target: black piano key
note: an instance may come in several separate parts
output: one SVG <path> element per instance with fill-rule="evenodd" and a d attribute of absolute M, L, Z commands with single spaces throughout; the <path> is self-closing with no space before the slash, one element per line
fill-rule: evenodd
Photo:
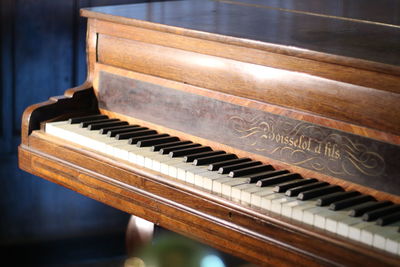
<path fill-rule="evenodd" d="M 193 163 L 195 166 L 206 165 L 213 163 L 221 162 L 226 161 L 232 159 L 237 159 L 237 156 L 234 154 L 223 154 L 221 155 L 217 155 L 205 157 L 199 158 L 194 160 Z"/>
<path fill-rule="evenodd" d="M 359 195 L 361 196 L 356 196 L 351 198 L 334 202 L 329 205 L 329 209 L 332 210 L 340 210 L 353 206 L 364 203 L 366 202 L 375 200 L 372 196 L 368 195 Z"/>
<path fill-rule="evenodd" d="M 289 172 L 284 170 L 281 170 L 277 171 L 271 171 L 271 175 L 261 175 L 260 177 L 253 177 L 249 178 L 247 182 L 252 183 L 256 182 L 257 186 L 261 187 L 270 186 L 283 183 L 301 178 L 300 174 L 294 173 L 287 173 Z M 261 178 L 260 180 L 256 181 L 257 180 L 253 178 Z"/>
<path fill-rule="evenodd" d="M 134 145 L 141 141 L 152 139 L 166 137 L 170 136 L 167 134 L 148 134 L 150 135 L 145 135 L 133 137 L 129 138 L 128 144 Z"/>
<path fill-rule="evenodd" d="M 220 151 L 220 150 L 218 151 L 213 151 L 203 152 L 195 154 L 185 156 L 183 160 L 185 162 L 192 162 L 196 159 L 206 157 L 217 155 L 225 154 L 227 152 L 223 151 Z"/>
<path fill-rule="evenodd" d="M 100 114 L 95 114 L 97 115 L 93 115 L 81 117 L 71 118 L 68 120 L 69 124 L 75 124 L 87 121 L 91 121 L 104 119 L 108 119 L 108 116 Z"/>
<path fill-rule="evenodd" d="M 248 167 L 243 169 L 235 170 L 230 171 L 228 176 L 233 178 L 236 177 L 242 177 L 246 175 L 256 174 L 262 172 L 273 170 L 275 169 L 270 165 L 262 165 L 260 166 L 256 166 Z"/>
<path fill-rule="evenodd" d="M 400 211 L 399 211 L 392 214 L 382 217 L 378 218 L 376 222 L 377 225 L 383 226 L 400 221 Z"/>
<path fill-rule="evenodd" d="M 370 201 L 357 206 L 350 210 L 348 214 L 350 215 L 348 216 L 357 217 L 362 216 L 364 213 L 378 209 L 389 206 L 393 204 L 391 201 L 384 201 L 382 202 Z"/>
<path fill-rule="evenodd" d="M 317 199 L 316 204 L 318 206 L 326 206 L 331 204 L 331 203 L 346 199 L 356 196 L 357 196 L 361 194 L 357 191 L 348 191 L 346 192 L 338 192 L 323 196 L 321 198 Z"/>
<path fill-rule="evenodd" d="M 230 165 L 229 165 L 221 167 L 218 169 L 218 173 L 222 174 L 226 174 L 233 170 L 236 170 L 246 168 L 253 166 L 262 165 L 262 162 L 258 161 L 251 161 L 247 162 L 248 161 L 236 164 Z"/>
<path fill-rule="evenodd" d="M 92 124 L 97 123 L 107 122 L 120 121 L 117 119 L 102 119 L 100 120 L 94 120 L 81 122 L 79 126 L 82 128 L 85 128 Z"/>
<path fill-rule="evenodd" d="M 300 193 L 297 198 L 300 200 L 309 200 L 309 199 L 336 192 L 343 191 L 343 188 L 339 186 L 335 185 L 330 185 L 323 187 L 314 189 Z"/>
<path fill-rule="evenodd" d="M 139 127 L 139 125 L 131 125 L 127 124 L 129 125 L 115 126 L 103 128 L 100 130 L 100 134 L 108 134 L 109 131 L 125 129 L 130 129 L 128 128 L 132 129 L 136 127 Z"/>
<path fill-rule="evenodd" d="M 160 149 L 159 152 L 161 154 L 168 154 L 173 151 L 183 149 L 190 148 L 201 147 L 201 145 L 196 143 L 189 143 L 189 144 L 173 146 L 172 147 L 168 147 Z"/>
<path fill-rule="evenodd" d="M 147 130 L 150 130 L 147 127 L 133 126 L 129 127 L 127 127 L 125 128 L 112 130 L 107 133 L 107 136 L 110 137 L 114 137 L 118 134 L 132 132 Z"/>
<path fill-rule="evenodd" d="M 178 150 L 174 150 L 169 153 L 169 156 L 172 158 L 179 157 L 183 157 L 189 155 L 198 153 L 203 152 L 209 151 L 213 150 L 209 147 L 207 146 L 202 146 L 200 147 L 195 147 L 183 149 Z"/>
<path fill-rule="evenodd" d="M 285 192 L 286 195 L 290 197 L 298 196 L 301 193 L 310 190 L 328 185 L 329 185 L 328 183 L 324 182 L 316 182 L 314 183 L 297 187 L 290 189 Z"/>
<path fill-rule="evenodd" d="M 362 219 L 365 221 L 372 221 L 378 219 L 378 218 L 386 216 L 396 212 L 400 211 L 400 205 L 398 204 L 396 205 L 392 205 L 378 209 L 373 211 L 367 212 L 363 214 Z"/>
<path fill-rule="evenodd" d="M 122 121 L 116 121 L 114 122 L 110 122 L 98 123 L 92 124 L 88 126 L 88 129 L 92 131 L 95 130 L 100 130 L 100 129 L 112 126 L 119 126 L 128 125 L 128 122 Z"/>
<path fill-rule="evenodd" d="M 158 144 L 162 144 L 177 141 L 179 141 L 179 138 L 174 136 L 165 136 L 167 137 L 156 138 L 154 139 L 144 140 L 137 142 L 137 146 L 140 147 L 148 147 L 153 146 Z"/>
<path fill-rule="evenodd" d="M 128 139 L 136 137 L 148 135 L 157 134 L 157 131 L 153 130 L 142 130 L 140 131 L 132 131 L 124 133 L 120 133 L 115 136 L 116 139 L 119 140 Z"/>
<path fill-rule="evenodd" d="M 290 189 L 293 188 L 318 182 L 318 180 L 314 178 L 309 178 L 305 179 L 297 180 L 294 181 L 285 183 L 275 186 L 274 191 L 274 192 L 281 193 L 285 192 Z"/>
<path fill-rule="evenodd" d="M 269 171 L 258 174 L 251 175 L 248 177 L 246 182 L 249 183 L 255 183 L 262 179 L 271 178 L 271 177 L 276 178 L 274 177 L 279 176 L 283 174 L 289 173 L 289 171 L 285 170 L 271 170 L 273 171 Z"/>
<path fill-rule="evenodd" d="M 246 162 L 250 162 L 252 160 L 249 158 L 239 158 L 237 159 L 233 159 L 216 163 L 213 163 L 208 166 L 208 170 L 213 171 L 218 171 L 220 168 L 225 166 L 237 164 Z"/>
<path fill-rule="evenodd" d="M 159 150 L 165 148 L 169 147 L 172 147 L 180 145 L 185 145 L 193 143 L 190 141 L 176 141 L 174 142 L 167 143 L 163 144 L 160 144 L 152 146 L 151 151 L 158 152 L 156 151 L 161 151 Z"/>

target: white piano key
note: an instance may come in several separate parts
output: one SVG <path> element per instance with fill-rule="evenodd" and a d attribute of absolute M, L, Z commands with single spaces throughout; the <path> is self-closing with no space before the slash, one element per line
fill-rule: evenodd
<path fill-rule="evenodd" d="M 136 159 L 135 159 L 138 165 L 145 167 L 145 161 L 146 157 L 150 157 L 155 154 L 154 152 L 149 149 L 151 148 L 146 147 L 140 148 L 135 145 L 137 148 L 135 151 L 136 157 Z"/>
<path fill-rule="evenodd" d="M 178 179 L 183 181 L 186 182 L 187 180 L 187 176 L 189 172 L 194 171 L 196 170 L 196 166 L 194 166 L 191 164 L 186 163 L 181 161 L 181 163 L 170 167 L 170 171 L 171 175 L 174 175 L 176 173 Z"/>
<path fill-rule="evenodd" d="M 262 198 L 266 196 L 271 194 L 275 194 L 272 187 L 266 187 L 268 188 L 264 188 L 261 190 L 256 192 L 251 195 L 251 205 L 255 207 L 261 208 L 261 202 Z"/>
<path fill-rule="evenodd" d="M 113 142 L 114 140 L 111 139 L 111 140 L 106 137 L 101 135 L 99 137 L 98 133 L 93 133 L 85 136 L 85 141 L 86 139 L 88 143 L 86 145 L 90 148 L 97 151 L 104 151 L 105 149 L 105 144 Z M 89 140 L 91 141 L 88 141 Z"/>
<path fill-rule="evenodd" d="M 222 193 L 222 184 L 226 182 L 233 181 L 231 180 L 235 178 L 232 178 L 227 176 L 223 176 L 223 177 L 213 180 L 212 188 L 212 192 L 216 194 L 221 195 Z"/>
<path fill-rule="evenodd" d="M 203 188 L 206 190 L 212 192 L 213 180 L 218 179 L 222 177 L 227 177 L 227 175 L 223 175 L 215 172 L 211 172 L 207 173 L 203 173 L 200 177 L 202 178 L 203 182 L 202 188 Z M 196 178 L 199 179 L 201 178 Z"/>
<path fill-rule="evenodd" d="M 395 237 L 397 238 L 388 238 L 385 245 L 385 250 L 392 253 L 399 255 L 400 255 L 400 237 Z"/>
<path fill-rule="evenodd" d="M 207 171 L 196 173 L 194 177 L 194 185 L 195 185 L 202 188 L 208 190 L 206 191 L 210 191 L 212 190 L 212 186 L 213 180 L 224 177 L 226 177 L 228 176 L 224 174 L 220 174 L 215 171 L 209 171 L 207 168 Z"/>
<path fill-rule="evenodd" d="M 180 170 L 187 165 L 182 162 L 182 159 L 180 160 L 175 159 L 173 160 L 177 162 L 177 164 L 173 164 L 168 166 L 168 174 L 169 176 L 177 178 L 178 176 L 178 170 Z M 185 181 L 186 174 L 185 173 L 181 179 L 181 180 Z M 168 162 L 170 162 L 169 160 Z"/>
<path fill-rule="evenodd" d="M 158 160 L 161 155 L 159 153 L 152 151 L 149 147 L 149 152 L 153 152 L 145 155 L 144 162 L 145 162 L 144 166 L 149 169 L 154 170 L 154 160 Z"/>
<path fill-rule="evenodd" d="M 249 189 L 243 190 L 242 190 L 240 194 L 240 198 L 241 202 L 251 204 L 251 198 L 253 193 L 256 193 L 265 189 L 266 188 L 256 186 L 256 184 L 254 183 L 252 183 L 253 186 L 248 188 Z"/>
<path fill-rule="evenodd" d="M 315 207 L 317 208 L 310 209 L 305 211 L 306 216 L 314 216 L 313 225 L 316 227 L 327 230 L 345 237 L 348 237 L 349 231 L 349 227 L 354 224 L 361 222 L 361 219 L 348 216 L 348 209 L 343 210 L 339 211 L 333 211 L 328 209 L 328 207 Z"/>
<path fill-rule="evenodd" d="M 210 175 L 210 174 L 214 175 L 216 173 L 208 170 L 205 172 L 203 172 L 195 174 L 194 179 L 194 185 L 198 187 L 202 188 L 204 187 L 203 182 L 203 177 L 206 175 Z"/>
<path fill-rule="evenodd" d="M 55 122 L 49 122 L 45 124 L 45 130 L 46 132 L 50 132 L 52 130 L 49 130 L 53 127 L 62 125 L 69 124 L 69 122 L 67 121 L 57 121 Z"/>
<path fill-rule="evenodd" d="M 168 172 L 168 174 L 169 176 L 178 178 L 178 172 L 179 174 L 180 180 L 185 181 L 186 179 L 186 169 L 189 168 L 188 164 L 184 163 L 182 158 L 176 158 L 173 160 L 176 160 L 177 164 L 175 164 L 169 165 Z M 183 175 L 182 173 L 183 171 Z"/>
<path fill-rule="evenodd" d="M 400 226 L 400 222 L 399 222 L 389 225 L 383 226 L 384 230 L 375 232 L 372 245 L 373 247 L 388 251 L 389 250 L 394 250 L 393 246 L 394 246 L 396 239 L 400 238 L 400 234 L 399 234 L 398 230 Z"/>
<path fill-rule="evenodd" d="M 86 147 L 94 150 L 101 151 L 105 143 L 111 142 L 113 141 L 104 136 L 100 134 L 99 135 L 99 131 L 91 131 L 86 128 L 82 128 L 77 124 L 64 124 L 56 126 L 56 127 L 64 130 L 64 134 L 68 130 L 68 134 L 60 136 L 68 140 L 79 144 Z"/>
<path fill-rule="evenodd" d="M 261 201 L 261 207 L 270 211 L 276 210 L 275 211 L 280 214 L 284 214 L 282 209 L 285 205 L 291 209 L 295 208 L 292 206 L 294 205 L 289 205 L 290 202 L 294 202 L 295 200 L 298 205 L 303 205 L 307 203 L 303 201 L 301 201 L 297 202 L 297 197 L 288 197 L 283 194 L 285 193 L 275 193 L 263 197 Z M 292 218 L 293 214 L 292 215 L 293 211 L 292 209 L 289 213 L 287 209 L 286 211 L 287 215 L 284 215 L 290 218 Z M 297 220 L 301 220 L 302 217 L 297 216 Z M 273 190 L 273 187 L 270 188 Z"/>
<path fill-rule="evenodd" d="M 46 132 L 51 135 L 61 138 L 65 140 L 69 140 L 71 139 L 71 135 L 75 136 L 76 135 L 73 131 L 69 131 L 63 127 L 60 127 L 66 124 L 65 120 L 60 122 L 57 122 L 47 123 L 45 127 Z"/>
<path fill-rule="evenodd" d="M 233 187 L 245 184 L 249 184 L 245 181 L 247 181 L 247 178 L 231 178 L 233 179 L 225 183 L 222 183 L 222 189 L 221 193 L 222 195 L 227 197 L 230 198 L 231 196 L 232 189 Z"/>
<path fill-rule="evenodd" d="M 160 172 L 161 172 L 161 164 L 164 162 L 169 161 L 172 159 L 167 155 L 157 154 L 156 156 L 152 157 L 152 166 L 153 170 Z"/>
<path fill-rule="evenodd" d="M 76 124 L 60 123 L 55 123 L 53 124 L 48 125 L 50 126 L 46 126 L 47 132 L 48 133 L 54 133 L 57 137 L 76 143 L 81 145 L 86 146 L 86 143 L 82 141 L 87 137 L 82 136 L 82 128 L 78 127 L 80 126 Z M 86 140 L 86 142 L 90 142 L 90 140 Z"/>
<path fill-rule="evenodd" d="M 290 202 L 285 205 L 282 206 L 281 210 L 281 214 L 287 217 L 292 218 L 292 214 L 293 208 L 299 205 L 300 203 L 300 201 L 299 200 L 295 200 Z"/>
<path fill-rule="evenodd" d="M 339 235 L 346 237 L 350 236 L 349 235 L 350 229 L 351 226 L 360 222 L 361 220 L 361 218 L 357 218 L 348 216 L 344 218 L 337 222 L 337 229 L 336 233 Z"/>
<path fill-rule="evenodd" d="M 275 193 L 278 197 L 273 199 L 271 202 L 271 211 L 272 211 L 278 214 L 282 214 L 282 207 L 290 202 L 295 201 L 296 199 L 296 197 L 289 197 L 287 196 L 283 193 Z"/>
<path fill-rule="evenodd" d="M 348 237 L 353 240 L 360 241 L 361 239 L 361 233 L 364 228 L 370 226 L 371 224 L 371 223 L 359 220 L 361 221 L 359 222 L 349 226 L 349 228 Z"/>
<path fill-rule="evenodd" d="M 326 219 L 328 216 L 332 216 L 335 215 L 335 212 L 330 210 L 329 211 L 327 207 L 325 207 L 325 210 L 314 214 L 313 223 L 314 226 L 323 229 L 325 229 L 325 225 Z M 312 211 L 310 210 L 312 209 L 308 210 L 306 211 L 308 212 Z"/>
<path fill-rule="evenodd" d="M 372 246 L 383 250 L 385 249 L 386 241 L 386 235 L 385 233 L 382 233 L 378 234 L 374 234 L 373 242 Z"/>
<path fill-rule="evenodd" d="M 50 122 L 45 124 L 45 132 L 52 135 L 59 136 L 61 138 L 62 133 L 63 134 L 59 127 L 60 126 L 67 124 L 68 124 L 68 121 L 60 121 L 56 122 Z"/>
<path fill-rule="evenodd" d="M 165 161 L 161 162 L 160 167 L 160 172 L 166 175 L 170 174 L 169 173 L 169 169 L 174 167 L 175 165 L 183 163 L 182 162 L 182 158 L 170 158 L 170 160 Z"/>
<path fill-rule="evenodd" d="M 325 227 L 324 229 L 333 233 L 336 233 L 338 228 L 338 221 L 343 220 L 349 217 L 347 216 L 349 215 L 338 212 L 339 213 L 332 216 L 327 217 L 325 221 Z"/>
<path fill-rule="evenodd" d="M 299 201 L 303 203 L 301 203 L 298 205 L 293 206 L 291 218 L 299 221 L 303 221 L 303 216 L 305 211 L 308 209 L 314 208 L 316 205 L 316 201 Z M 298 200 L 296 200 L 292 202 L 296 202 Z"/>
<path fill-rule="evenodd" d="M 246 183 L 246 184 L 237 185 L 231 189 L 231 197 L 233 200 L 240 201 L 241 199 L 241 194 L 242 190 L 246 190 L 250 188 L 254 187 L 254 184 L 250 184 Z"/>
<path fill-rule="evenodd" d="M 279 194 L 273 193 L 275 194 L 272 194 L 265 196 L 261 199 L 261 208 L 270 211 L 271 209 L 271 205 L 273 200 L 281 197 L 281 195 Z"/>
<path fill-rule="evenodd" d="M 114 147 L 114 151 L 118 150 L 116 149 L 122 150 L 126 150 L 125 154 L 127 151 L 129 158 L 127 159 L 131 162 L 140 166 L 144 166 L 138 161 L 138 153 L 142 152 L 141 151 L 140 148 L 137 147 L 133 145 L 128 144 L 124 146 L 116 146 Z"/>
<path fill-rule="evenodd" d="M 191 184 L 195 184 L 195 176 L 199 174 L 206 173 L 204 172 L 209 172 L 205 166 L 197 166 L 190 164 L 185 163 L 188 164 L 186 165 L 192 166 L 192 169 L 187 170 L 186 173 L 186 182 Z"/>
<path fill-rule="evenodd" d="M 337 215 L 338 213 L 334 211 L 329 210 L 328 207 L 324 207 L 316 206 L 316 201 L 313 201 L 314 204 L 312 208 L 307 209 L 303 210 L 303 217 L 302 221 L 307 224 L 313 225 L 320 228 L 324 229 L 325 227 L 325 222 L 327 217 L 331 215 L 332 216 Z M 346 209 L 346 213 L 347 215 L 347 211 Z"/>
<path fill-rule="evenodd" d="M 103 146 L 103 151 L 100 151 L 100 152 L 113 156 L 114 152 L 114 147 L 116 147 L 122 145 L 128 145 L 127 140 L 119 140 L 113 139 L 113 141 L 109 143 L 105 144 L 104 148 Z"/>
<path fill-rule="evenodd" d="M 281 206 L 281 214 L 287 217 L 291 218 L 295 215 L 293 213 L 295 208 L 299 206 L 304 204 L 303 202 L 297 199 L 297 197 L 293 197 L 296 198 L 292 201 L 286 202 L 281 204 L 285 204 Z M 274 196 L 270 196 L 270 198 L 272 197 Z"/>
<path fill-rule="evenodd" d="M 374 234 L 379 232 L 384 231 L 384 227 L 380 226 L 370 222 L 368 226 L 365 227 L 361 230 L 361 234 L 360 241 L 365 244 L 372 246 L 373 242 Z"/>
<path fill-rule="evenodd" d="M 130 151 L 134 151 L 136 149 L 134 146 L 124 143 L 122 144 L 115 145 L 112 147 L 112 151 L 113 151 L 111 155 L 118 158 L 125 160 L 130 161 L 134 163 L 135 162 L 131 160 L 131 156 L 129 153 Z"/>

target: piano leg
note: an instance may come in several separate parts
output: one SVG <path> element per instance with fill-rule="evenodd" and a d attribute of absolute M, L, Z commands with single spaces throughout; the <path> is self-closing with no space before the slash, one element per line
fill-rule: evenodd
<path fill-rule="evenodd" d="M 139 250 L 151 242 L 153 238 L 154 230 L 154 225 L 153 223 L 136 216 L 132 215 L 130 219 L 127 227 L 126 236 L 126 245 L 128 257 L 137 256 L 138 250 Z"/>

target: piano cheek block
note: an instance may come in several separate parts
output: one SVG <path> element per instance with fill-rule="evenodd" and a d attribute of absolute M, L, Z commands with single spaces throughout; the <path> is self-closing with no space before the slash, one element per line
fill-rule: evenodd
<path fill-rule="evenodd" d="M 400 109 L 398 52 L 400 32 L 391 20 L 394 1 L 380 7 L 385 16 L 377 17 L 368 3 L 353 3 L 357 11 L 346 10 L 346 20 L 334 16 L 336 11 L 324 3 L 310 11 L 294 9 L 289 13 L 281 2 L 273 9 L 247 3 L 210 2 L 180 1 L 165 2 L 117 7 L 98 7 L 83 9 L 82 14 L 88 18 L 88 82 L 46 102 L 27 108 L 22 119 L 22 143 L 19 149 L 19 162 L 22 169 L 102 202 L 260 265 L 285 266 L 365 265 L 378 266 L 398 266 L 400 257 L 399 158 Z M 336 37 L 318 48 L 315 34 L 299 39 L 299 26 L 306 33 L 322 33 Z M 143 8 L 166 11 L 152 14 L 151 20 L 143 20 Z M 345 33 L 347 42 L 340 42 L 344 29 L 357 29 Z M 274 20 L 282 18 L 286 21 L 300 21 L 305 23 L 283 23 Z"/>

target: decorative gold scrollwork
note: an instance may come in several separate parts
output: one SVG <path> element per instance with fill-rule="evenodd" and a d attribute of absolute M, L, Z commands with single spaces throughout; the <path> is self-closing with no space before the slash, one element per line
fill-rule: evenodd
<path fill-rule="evenodd" d="M 341 134 L 332 129 L 315 125 L 305 122 L 290 121 L 286 119 L 272 118 L 273 117 L 265 118 L 258 116 L 247 120 L 238 116 L 233 116 L 229 119 L 232 128 L 240 139 L 248 140 L 248 145 L 252 146 L 256 151 L 289 163 L 319 171 L 324 171 L 336 175 L 347 175 L 352 176 L 357 175 L 378 176 L 385 172 L 385 160 L 380 154 L 364 144 L 353 140 L 349 134 Z"/>

